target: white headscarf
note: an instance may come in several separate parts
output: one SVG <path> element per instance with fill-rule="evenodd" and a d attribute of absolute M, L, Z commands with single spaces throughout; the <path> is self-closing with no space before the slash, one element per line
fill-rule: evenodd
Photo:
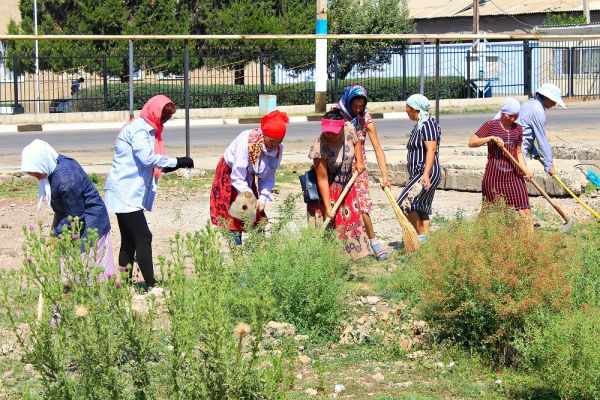
<path fill-rule="evenodd" d="M 428 120 L 430 116 L 429 111 L 431 107 L 431 104 L 428 99 L 424 96 L 420 94 L 413 94 L 406 100 L 406 104 L 412 108 L 419 111 L 419 117 L 417 122 L 417 126 L 419 130 L 424 123 L 424 122 Z"/>
<path fill-rule="evenodd" d="M 520 111 L 520 105 L 519 101 L 513 98 L 507 97 L 504 102 L 502 109 L 495 115 L 494 119 L 500 119 L 503 113 L 506 113 L 512 115 L 518 115 Z"/>
<path fill-rule="evenodd" d="M 21 172 L 25 173 L 32 172 L 46 174 L 46 178 L 39 181 L 38 198 L 37 209 L 41 208 L 42 202 L 45 200 L 50 207 L 51 197 L 51 190 L 49 181 L 47 177 L 54 172 L 57 164 L 58 153 L 46 142 L 38 139 L 36 139 L 23 149 L 21 157 Z"/>

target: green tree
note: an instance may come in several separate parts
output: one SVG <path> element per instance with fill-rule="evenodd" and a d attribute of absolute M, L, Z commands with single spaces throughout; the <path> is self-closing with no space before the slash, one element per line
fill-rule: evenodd
<path fill-rule="evenodd" d="M 218 8 L 214 9 L 205 28 L 206 33 L 211 34 L 290 34 L 313 33 L 315 24 L 315 13 L 316 7 L 313 0 L 266 0 L 258 2 L 253 0 L 220 1 Z M 299 65 L 305 65 L 314 62 L 314 44 L 310 41 L 287 40 L 243 41 L 211 41 L 207 42 L 205 48 L 209 53 L 223 55 L 207 60 L 207 64 L 224 66 L 235 71 L 235 83 L 244 84 L 244 68 L 248 63 L 259 60 L 259 53 L 263 53 L 263 62 L 271 67 L 278 62 L 287 68 L 293 68 Z"/>
<path fill-rule="evenodd" d="M 392 34 L 411 33 L 415 31 L 415 26 L 409 15 L 406 0 L 331 0 L 329 4 L 329 32 L 333 34 Z M 406 41 L 394 40 L 379 41 L 369 40 L 332 40 L 329 44 L 329 61 L 330 75 L 334 72 L 335 63 L 332 57 L 337 57 L 338 77 L 343 80 L 354 68 L 360 71 L 371 69 L 377 69 L 391 61 L 391 54 L 385 50 L 407 46 Z"/>
<path fill-rule="evenodd" d="M 189 32 L 189 20 L 187 10 L 181 8 L 177 0 L 45 0 L 38 3 L 38 34 L 83 34 L 106 35 L 133 34 L 185 34 Z M 127 41 L 43 41 L 39 43 L 40 69 L 57 72 L 85 70 L 87 72 L 101 72 L 103 68 L 102 55 L 107 55 L 106 66 L 110 75 L 119 75 L 123 81 L 128 77 Z M 173 59 L 171 55 L 175 50 L 180 51 L 181 43 L 161 41 L 150 41 L 136 44 L 135 54 L 142 56 L 135 61 L 140 66 L 178 73 L 182 68 L 181 61 Z M 10 47 L 9 57 L 16 52 L 19 56 L 19 66 L 13 66 L 19 71 L 34 72 L 34 42 L 17 41 Z M 20 0 L 19 6 L 22 19 L 18 25 L 13 22 L 9 25 L 9 34 L 33 34 L 32 0 Z M 153 57 L 142 57 L 146 54 Z"/>
<path fill-rule="evenodd" d="M 542 26 L 560 26 L 571 25 L 586 24 L 586 17 L 583 15 L 575 15 L 564 13 L 547 13 L 542 23 Z"/>

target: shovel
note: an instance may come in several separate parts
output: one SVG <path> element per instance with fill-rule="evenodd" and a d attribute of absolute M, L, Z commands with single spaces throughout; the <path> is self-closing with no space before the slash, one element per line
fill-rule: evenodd
<path fill-rule="evenodd" d="M 572 228 L 574 221 L 565 214 L 562 210 L 549 196 L 535 180 L 531 178 L 530 183 L 536 188 L 561 216 L 566 223 L 560 228 L 560 231 L 564 233 L 569 232 Z M 524 175 L 526 172 L 520 164 L 504 146 L 499 146 L 505 154 L 519 169 Z"/>

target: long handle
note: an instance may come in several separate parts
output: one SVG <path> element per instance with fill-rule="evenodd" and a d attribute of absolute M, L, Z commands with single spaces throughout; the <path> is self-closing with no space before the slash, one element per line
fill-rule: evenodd
<path fill-rule="evenodd" d="M 595 217 L 599 220 L 600 220 L 600 214 L 599 214 L 590 206 L 584 202 L 569 189 L 558 176 L 559 175 L 554 174 L 553 177 L 562 187 L 565 191 L 569 194 L 586 209 Z"/>
<path fill-rule="evenodd" d="M 332 211 L 332 215 L 335 215 L 340 206 L 344 200 L 346 196 L 350 190 L 354 182 L 359 175 L 359 171 L 355 171 L 345 186 L 343 190 L 338 199 L 334 205 Z M 327 227 L 331 221 L 332 218 L 328 215 L 323 224 L 323 230 Z"/>
<path fill-rule="evenodd" d="M 531 179 L 530 181 L 534 186 L 545 198 L 561 216 L 566 223 L 570 222 L 570 220 L 562 210 L 549 196 L 535 180 Z M 524 175 L 527 172 L 508 150 L 503 146 L 499 146 L 505 154 L 519 169 Z"/>

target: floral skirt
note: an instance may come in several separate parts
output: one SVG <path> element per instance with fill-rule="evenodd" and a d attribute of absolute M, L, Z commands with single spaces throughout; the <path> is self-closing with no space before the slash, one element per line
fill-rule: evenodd
<path fill-rule="evenodd" d="M 354 185 L 348 193 L 339 208 L 332 223 L 332 224 L 338 232 L 338 237 L 345 241 L 345 249 L 348 254 L 354 261 L 370 255 L 370 247 L 368 237 L 362 219 L 362 215 L 359 208 L 357 192 Z M 324 210 L 322 202 L 312 202 L 307 204 L 307 211 L 309 218 L 314 218 L 317 220 L 322 220 Z M 341 184 L 334 183 L 330 185 L 330 198 L 332 205 L 336 202 L 344 188 Z"/>
<path fill-rule="evenodd" d="M 234 218 L 229 215 L 229 209 L 237 197 L 238 193 L 231 181 L 231 169 L 222 156 L 216 168 L 210 196 L 210 216 L 212 225 L 223 227 L 227 226 L 231 230 L 241 232 L 243 231 L 243 223 L 241 220 Z M 263 218 L 267 218 L 264 212 L 257 213 L 255 225 Z M 258 196 L 257 187 L 254 181 L 251 188 L 256 198 Z"/>

